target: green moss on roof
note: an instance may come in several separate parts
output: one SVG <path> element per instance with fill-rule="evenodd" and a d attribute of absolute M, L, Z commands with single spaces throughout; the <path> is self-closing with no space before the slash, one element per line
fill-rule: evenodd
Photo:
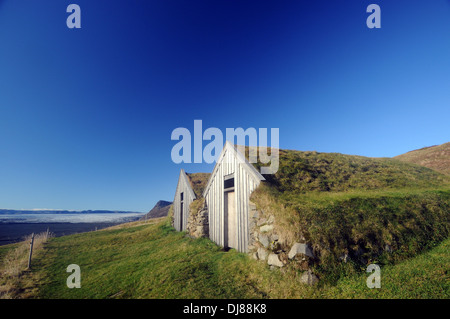
<path fill-rule="evenodd" d="M 279 150 L 279 169 L 275 174 L 263 176 L 267 179 L 252 195 L 251 199 L 263 212 L 274 215 L 276 222 L 275 229 L 287 251 L 294 242 L 305 240 L 311 244 L 318 259 L 314 267 L 317 273 L 334 284 L 345 271 L 341 269 L 343 264 L 339 258 L 348 254 L 353 262 L 345 265 L 354 265 L 353 272 L 374 260 L 383 263 L 397 262 L 415 255 L 447 238 L 450 233 L 450 218 L 448 212 L 450 205 L 450 178 L 426 167 L 389 158 L 373 158 L 335 153 L 306 152 L 290 150 Z M 254 163 L 256 169 L 266 164 Z"/>
<path fill-rule="evenodd" d="M 209 178 L 211 174 L 209 173 L 185 173 L 188 177 L 191 184 L 193 190 L 197 198 L 203 197 L 202 196 L 202 194 L 208 182 Z"/>
<path fill-rule="evenodd" d="M 274 174 L 265 176 L 267 182 L 281 192 L 293 192 L 298 194 L 312 191 L 329 192 L 336 192 L 360 190 L 393 189 L 402 188 L 425 188 L 442 186 L 450 183 L 449 177 L 422 166 L 389 158 L 374 158 L 336 153 L 307 152 L 288 150 L 279 150 L 280 163 L 278 171 Z M 261 166 L 268 165 L 259 163 L 252 164 L 259 170 Z M 248 147 L 245 155 L 248 159 Z"/>

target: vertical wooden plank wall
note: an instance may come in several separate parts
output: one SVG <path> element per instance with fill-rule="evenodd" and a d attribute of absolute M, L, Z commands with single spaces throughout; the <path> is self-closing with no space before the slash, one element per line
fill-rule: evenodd
<path fill-rule="evenodd" d="M 257 178 L 246 169 L 245 165 L 251 165 L 247 163 L 240 163 L 237 157 L 235 151 L 225 147 L 224 151 L 218 161 L 213 173 L 210 178 L 210 184 L 205 193 L 205 197 L 208 208 L 210 233 L 210 239 L 224 247 L 224 177 L 234 173 L 234 183 L 236 200 L 237 224 L 237 233 L 238 250 L 242 252 L 246 252 L 248 248 L 249 234 L 248 220 L 249 206 L 249 199 L 250 195 L 259 184 L 262 178 Z"/>
<path fill-rule="evenodd" d="M 186 229 L 188 219 L 189 215 L 189 207 L 192 202 L 195 198 L 195 195 L 188 180 L 188 178 L 184 171 L 185 170 L 181 170 L 176 191 L 173 203 L 174 215 L 174 226 L 177 231 L 185 231 Z M 182 213 L 183 221 L 183 229 L 180 228 L 180 215 L 181 205 L 180 194 L 183 193 L 183 215 Z"/>

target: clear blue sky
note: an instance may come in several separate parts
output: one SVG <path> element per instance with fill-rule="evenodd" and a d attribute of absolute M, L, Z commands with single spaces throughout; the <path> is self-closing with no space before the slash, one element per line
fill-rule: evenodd
<path fill-rule="evenodd" d="M 169 154 L 175 142 L 170 139 L 171 131 L 180 126 L 193 130 L 194 119 L 202 119 L 204 128 L 280 128 L 280 148 L 390 157 L 421 147 L 449 142 L 450 136 L 450 0 L 423 1 L 335 0 L 320 1 L 168 0 L 123 0 L 119 1 L 85 0 L 0 0 L 0 208 L 101 209 L 147 211 L 160 199 L 172 200 L 180 168 L 191 172 L 212 170 L 212 165 L 174 164 Z M 81 29 L 68 29 L 66 8 L 71 2 L 81 6 Z M 381 29 L 368 29 L 366 8 L 372 2 L 381 6 Z"/>

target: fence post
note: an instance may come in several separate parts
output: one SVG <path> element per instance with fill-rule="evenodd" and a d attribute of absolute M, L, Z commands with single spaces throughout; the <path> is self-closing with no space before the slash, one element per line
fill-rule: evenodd
<path fill-rule="evenodd" d="M 30 250 L 28 262 L 28 269 L 31 269 L 31 260 L 33 247 L 34 241 L 34 233 L 32 233 L 32 235 L 30 245 Z"/>

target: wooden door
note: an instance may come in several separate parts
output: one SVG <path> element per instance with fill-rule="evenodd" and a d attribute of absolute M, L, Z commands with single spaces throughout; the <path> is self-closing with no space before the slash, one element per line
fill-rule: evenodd
<path fill-rule="evenodd" d="M 180 207 L 180 231 L 183 231 L 183 217 L 184 219 L 183 213 L 183 209 L 184 207 L 183 202 L 181 202 Z"/>
<path fill-rule="evenodd" d="M 235 191 L 229 191 L 224 194 L 225 214 L 225 246 L 231 248 L 237 249 L 237 232 L 236 234 L 237 224 L 236 208 L 235 197 Z"/>

